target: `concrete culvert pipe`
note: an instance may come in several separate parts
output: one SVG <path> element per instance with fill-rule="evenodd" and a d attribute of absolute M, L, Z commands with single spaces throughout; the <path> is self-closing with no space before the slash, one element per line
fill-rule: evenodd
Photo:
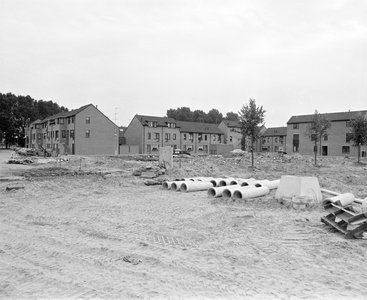
<path fill-rule="evenodd" d="M 261 181 L 263 182 L 259 182 L 255 184 L 256 187 L 260 187 L 265 186 L 269 188 L 270 190 L 278 188 L 280 181 L 281 180 L 274 180 L 272 181 L 266 180 Z"/>
<path fill-rule="evenodd" d="M 246 180 L 240 183 L 241 186 L 246 187 L 244 186 L 254 185 L 254 183 L 259 181 L 260 180 L 253 179 L 249 179 L 247 180 Z"/>
<path fill-rule="evenodd" d="M 224 190 L 229 189 L 233 189 L 238 188 L 241 186 L 239 185 L 235 185 L 231 186 L 228 187 L 226 186 L 218 187 L 213 187 L 208 189 L 207 194 L 208 192 L 208 197 L 212 198 L 221 197 Z"/>
<path fill-rule="evenodd" d="M 183 183 L 191 182 L 189 181 L 176 181 L 172 183 L 171 186 L 171 190 L 174 191 L 180 191 L 180 190 Z"/>
<path fill-rule="evenodd" d="M 214 178 L 210 181 L 213 185 L 213 187 L 215 187 L 219 186 L 220 181 L 221 181 L 225 178 Z"/>
<path fill-rule="evenodd" d="M 225 178 L 219 182 L 219 186 L 227 186 L 231 184 L 231 182 L 235 179 L 233 178 Z"/>
<path fill-rule="evenodd" d="M 234 184 L 240 185 L 244 182 L 248 181 L 252 181 L 256 179 L 252 178 L 246 179 L 239 178 L 237 179 L 235 179 L 230 182 L 230 185 L 236 185 Z"/>
<path fill-rule="evenodd" d="M 175 181 L 164 181 L 162 185 L 163 189 L 168 190 L 170 190 L 173 182 Z"/>
<path fill-rule="evenodd" d="M 240 189 L 248 189 L 255 188 L 255 186 L 254 185 L 250 185 L 245 187 L 237 186 L 230 186 L 225 189 L 222 194 L 222 198 L 226 200 L 232 198 L 234 192 Z"/>
<path fill-rule="evenodd" d="M 181 186 L 180 190 L 182 191 L 180 192 L 189 192 L 207 190 L 213 187 L 213 184 L 210 182 L 205 182 L 196 181 L 192 182 L 184 182 Z"/>
<path fill-rule="evenodd" d="M 238 190 L 234 191 L 232 198 L 233 200 L 248 199 L 263 196 L 269 193 L 269 188 L 264 186 L 265 187 L 249 188 L 245 188 Z"/>

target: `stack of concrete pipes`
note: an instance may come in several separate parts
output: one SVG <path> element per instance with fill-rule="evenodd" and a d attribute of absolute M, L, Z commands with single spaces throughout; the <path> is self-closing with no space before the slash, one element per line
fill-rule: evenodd
<path fill-rule="evenodd" d="M 266 195 L 273 189 L 278 187 L 280 180 L 275 180 L 271 181 L 267 180 L 257 180 L 253 178 L 246 179 L 232 178 L 224 178 L 202 177 L 196 177 L 192 178 L 183 178 L 172 181 L 164 181 L 162 188 L 168 190 L 186 192 L 200 191 L 207 190 L 207 193 L 210 198 L 222 197 L 224 199 L 232 198 L 233 200 L 244 199 L 249 199 Z"/>
<path fill-rule="evenodd" d="M 234 200 L 246 199 L 250 199 L 266 195 L 271 191 L 269 190 L 275 189 L 278 187 L 280 180 L 275 180 L 271 181 L 267 180 L 257 180 L 253 178 L 248 179 L 234 179 L 231 181 L 219 181 L 218 186 L 210 188 L 207 192 L 209 197 L 212 198 L 221 197 L 226 200 L 231 198 Z"/>

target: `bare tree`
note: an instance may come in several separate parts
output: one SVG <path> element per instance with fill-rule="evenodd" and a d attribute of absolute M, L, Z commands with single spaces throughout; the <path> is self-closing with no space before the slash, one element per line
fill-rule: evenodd
<path fill-rule="evenodd" d="M 327 116 L 319 114 L 317 110 L 315 110 L 315 112 L 312 118 L 312 120 L 310 124 L 308 124 L 305 134 L 307 138 L 308 138 L 314 143 L 315 165 L 317 165 L 317 143 L 321 141 L 322 137 L 327 133 L 330 128 L 331 124 L 329 120 L 328 121 Z"/>
<path fill-rule="evenodd" d="M 353 120 L 351 120 L 352 130 L 351 129 L 353 136 L 353 146 L 357 147 L 358 149 L 358 163 L 360 163 L 360 160 L 361 146 L 366 145 L 367 145 L 367 120 L 364 116 L 360 115 L 359 115 Z"/>
<path fill-rule="evenodd" d="M 253 152 L 254 144 L 260 137 L 260 128 L 259 124 L 264 125 L 265 111 L 262 106 L 258 107 L 254 99 L 250 99 L 248 104 L 242 106 L 241 110 L 239 112 L 239 118 L 242 136 L 243 141 L 244 139 L 249 138 L 251 143 L 252 163 L 252 169 L 254 166 L 254 156 Z"/>

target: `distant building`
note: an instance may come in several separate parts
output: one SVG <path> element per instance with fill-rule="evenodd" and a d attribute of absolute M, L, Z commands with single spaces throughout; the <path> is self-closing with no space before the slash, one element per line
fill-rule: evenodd
<path fill-rule="evenodd" d="M 287 127 L 270 127 L 272 128 L 267 128 L 266 131 L 262 134 L 261 139 L 261 151 L 264 152 L 276 152 L 280 150 L 285 151 L 286 147 L 287 133 Z"/>
<path fill-rule="evenodd" d="M 351 130 L 351 121 L 355 119 L 359 114 L 367 118 L 367 110 L 361 111 L 337 112 L 336 113 L 320 114 L 327 118 L 331 123 L 331 127 L 318 144 L 317 151 L 319 156 L 357 156 L 357 147 L 353 147 L 353 144 Z M 286 150 L 288 154 L 297 153 L 304 155 L 314 155 L 314 143 L 306 137 L 307 127 L 312 121 L 314 114 L 310 115 L 306 115 L 292 116 L 287 123 L 287 143 Z M 362 146 L 362 157 L 366 157 L 366 146 Z"/>
<path fill-rule="evenodd" d="M 26 142 L 26 147 L 37 149 L 44 149 L 56 155 L 61 154 L 92 155 L 118 154 L 119 128 L 108 118 L 92 104 L 89 104 L 68 112 L 63 112 L 49 117 L 43 120 L 37 120 L 30 124 L 27 129 Z"/>
<path fill-rule="evenodd" d="M 251 143 L 249 139 L 247 137 L 246 141 L 246 145 L 244 148 L 241 144 L 242 136 L 240 123 L 239 121 L 235 121 L 229 120 L 224 119 L 218 126 L 218 127 L 224 134 L 224 140 L 225 144 L 233 145 L 234 149 L 241 149 L 247 151 L 251 151 Z M 261 150 L 261 139 L 260 139 L 255 143 L 254 147 L 254 151 L 256 152 L 260 152 Z M 266 131 L 266 127 L 261 125 L 260 130 L 260 136 Z"/>

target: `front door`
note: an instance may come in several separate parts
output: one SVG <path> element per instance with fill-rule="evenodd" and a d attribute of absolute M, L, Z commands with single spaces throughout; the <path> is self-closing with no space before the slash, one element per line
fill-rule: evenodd
<path fill-rule="evenodd" d="M 147 154 L 151 154 L 151 144 L 147 144 Z"/>
<path fill-rule="evenodd" d="M 322 146 L 322 156 L 327 156 L 328 154 L 328 147 L 326 146 Z"/>

